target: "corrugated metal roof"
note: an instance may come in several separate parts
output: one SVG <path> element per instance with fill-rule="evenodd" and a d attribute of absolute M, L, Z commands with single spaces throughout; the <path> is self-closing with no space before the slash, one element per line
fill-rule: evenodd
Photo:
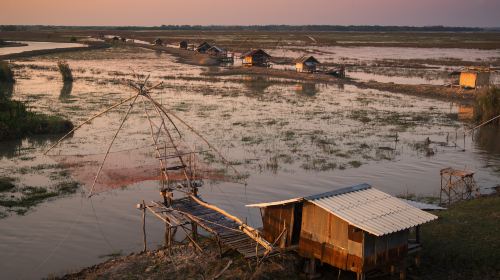
<path fill-rule="evenodd" d="M 294 198 L 286 200 L 272 202 L 266 203 L 262 203 L 246 205 L 246 207 L 255 208 L 263 208 L 267 207 L 280 205 L 284 205 L 301 201 L 304 198 L 300 197 L 298 198 Z"/>
<path fill-rule="evenodd" d="M 431 214 L 421 210 L 397 198 L 376 189 L 367 184 L 363 184 L 355 186 L 304 198 L 308 201 L 320 207 L 359 228 L 376 236 L 380 236 L 407 229 L 437 219 L 437 216 Z"/>

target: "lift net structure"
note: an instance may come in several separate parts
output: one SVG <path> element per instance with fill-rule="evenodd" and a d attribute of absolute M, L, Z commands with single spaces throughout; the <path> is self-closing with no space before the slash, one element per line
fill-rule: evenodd
<path fill-rule="evenodd" d="M 188 193 L 201 186 L 204 181 L 224 181 L 241 182 L 239 173 L 232 167 L 221 153 L 196 130 L 166 106 L 155 100 L 153 91 L 162 85 L 151 86 L 147 79 L 142 82 L 129 82 L 129 86 L 134 90 L 135 94 L 105 109 L 77 126 L 51 146 L 45 153 L 68 170 L 73 178 L 85 186 L 89 196 L 101 192 L 124 187 L 147 181 L 157 181 L 162 190 L 179 190 Z M 84 140 L 78 139 L 76 131 L 88 129 L 90 136 Z M 66 139 L 70 142 L 72 154 L 65 153 L 68 149 L 59 145 Z M 98 150 L 99 145 L 89 145 L 88 141 L 107 142 L 107 146 Z M 120 121 L 108 122 L 108 114 L 118 114 Z M 101 126 L 101 130 L 91 131 L 93 126 Z M 100 118 L 106 119 L 101 122 Z"/>

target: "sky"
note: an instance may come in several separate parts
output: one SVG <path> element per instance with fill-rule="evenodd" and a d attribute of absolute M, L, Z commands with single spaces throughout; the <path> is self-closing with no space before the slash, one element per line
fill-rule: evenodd
<path fill-rule="evenodd" d="M 315 24 L 338 25 L 398 25 L 421 26 L 435 25 L 481 27 L 500 27 L 500 0 L 301 0 L 212 0 L 208 1 L 196 0 L 0 0 L 0 25 L 15 24 L 36 25 L 132 25 L 136 26 L 181 25 L 254 25 L 279 24 L 302 25 Z"/>

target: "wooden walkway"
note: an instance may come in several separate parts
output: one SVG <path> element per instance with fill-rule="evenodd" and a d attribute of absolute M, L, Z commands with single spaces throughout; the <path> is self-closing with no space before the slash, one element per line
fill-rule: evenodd
<path fill-rule="evenodd" d="M 172 204 L 172 208 L 167 208 L 163 203 L 155 202 L 153 206 L 148 206 L 148 209 L 163 220 L 167 220 L 174 225 L 184 225 L 189 222 L 193 222 L 215 236 L 220 243 L 241 253 L 246 258 L 250 258 L 261 257 L 265 255 L 267 251 L 263 246 L 253 239 L 241 229 L 239 224 L 216 211 L 205 207 L 199 204 L 189 197 L 174 200 Z"/>

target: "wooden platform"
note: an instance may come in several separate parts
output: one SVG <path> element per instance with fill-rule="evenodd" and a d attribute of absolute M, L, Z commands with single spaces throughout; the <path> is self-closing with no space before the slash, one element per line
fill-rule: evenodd
<path fill-rule="evenodd" d="M 148 209 L 154 213 L 158 217 L 165 221 L 170 221 L 172 226 L 184 224 L 193 222 L 210 233 L 223 245 L 233 249 L 239 252 L 246 258 L 262 257 L 267 253 L 264 247 L 240 229 L 240 225 L 218 212 L 201 205 L 189 197 L 174 200 L 171 208 L 167 208 L 162 202 L 154 202 L 152 206 L 148 206 Z"/>

